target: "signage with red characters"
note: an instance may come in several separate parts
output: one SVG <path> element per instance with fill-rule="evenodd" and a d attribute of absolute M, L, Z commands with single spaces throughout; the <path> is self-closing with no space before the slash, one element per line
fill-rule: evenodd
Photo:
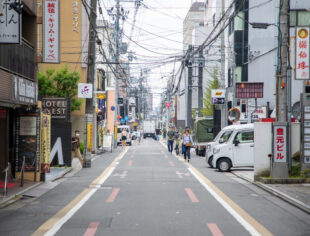
<path fill-rule="evenodd" d="M 274 138 L 274 146 L 273 144 L 274 150 L 274 162 L 287 162 L 287 129 L 286 125 L 281 125 L 276 123 L 275 122 L 273 126 Z"/>
<path fill-rule="evenodd" d="M 296 79 L 309 79 L 309 27 L 300 27 L 296 29 Z"/>
<path fill-rule="evenodd" d="M 43 3 L 43 62 L 50 63 L 60 63 L 59 42 L 60 35 L 59 30 L 59 0 L 44 0 Z"/>

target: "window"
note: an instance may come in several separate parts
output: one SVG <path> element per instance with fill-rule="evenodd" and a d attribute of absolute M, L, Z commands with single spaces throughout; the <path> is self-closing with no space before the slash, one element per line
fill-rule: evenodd
<path fill-rule="evenodd" d="M 254 141 L 254 131 L 241 131 L 235 136 L 235 140 L 238 140 L 240 144 L 241 143 L 253 143 Z"/>
<path fill-rule="evenodd" d="M 233 131 L 226 131 L 226 133 L 225 131 L 221 137 L 222 140 L 223 138 L 223 143 L 226 143 L 229 139 Z"/>
<path fill-rule="evenodd" d="M 298 22 L 298 26 L 309 26 L 310 24 L 310 12 L 305 11 L 302 11 L 298 12 L 298 19 L 297 17 Z"/>

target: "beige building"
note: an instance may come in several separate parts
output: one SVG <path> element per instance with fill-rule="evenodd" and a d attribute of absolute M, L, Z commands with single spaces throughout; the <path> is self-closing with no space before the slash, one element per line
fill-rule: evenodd
<path fill-rule="evenodd" d="M 39 60 L 39 71 L 44 72 L 48 69 L 54 68 L 57 69 L 67 66 L 70 72 L 77 71 L 80 75 L 80 81 L 78 82 L 86 83 L 87 69 L 87 65 L 85 62 L 85 58 L 87 58 L 88 42 L 88 19 L 81 0 L 61 0 L 59 8 L 60 12 L 59 21 L 60 19 L 60 32 L 59 30 L 60 38 L 59 42 L 60 54 L 60 63 L 56 64 L 50 63 L 43 63 L 42 60 L 43 53 L 42 34 L 42 0 L 39 0 L 38 11 L 39 20 L 38 23 L 39 39 L 37 52 Z M 72 128 L 72 133 L 76 130 L 80 130 L 82 135 L 84 130 L 85 100 L 84 98 L 79 111 L 75 111 L 71 114 Z M 83 137 L 80 139 L 83 140 Z"/>

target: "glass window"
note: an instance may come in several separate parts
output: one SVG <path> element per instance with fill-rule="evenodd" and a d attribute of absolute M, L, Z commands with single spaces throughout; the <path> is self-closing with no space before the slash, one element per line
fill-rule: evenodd
<path fill-rule="evenodd" d="M 290 26 L 296 26 L 296 22 L 297 24 L 296 20 L 297 12 L 295 11 L 290 11 Z"/>
<path fill-rule="evenodd" d="M 233 131 L 226 131 L 226 133 L 225 131 L 221 137 L 222 140 L 223 138 L 223 143 L 226 143 L 229 139 Z"/>
<path fill-rule="evenodd" d="M 238 140 L 240 144 L 241 143 L 253 143 L 254 141 L 254 131 L 243 131 L 239 132 L 235 137 L 235 140 Z"/>
<path fill-rule="evenodd" d="M 237 30 L 244 30 L 244 25 L 245 13 L 243 12 L 239 12 L 237 16 L 235 17 L 234 21 L 235 25 L 234 23 L 234 29 Z"/>
<path fill-rule="evenodd" d="M 298 14 L 298 26 L 309 26 L 310 24 L 310 12 L 304 11 L 299 11 Z"/>

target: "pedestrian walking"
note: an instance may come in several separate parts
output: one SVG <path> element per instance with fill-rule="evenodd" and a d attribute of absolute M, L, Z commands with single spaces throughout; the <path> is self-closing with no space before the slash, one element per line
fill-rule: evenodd
<path fill-rule="evenodd" d="M 168 142 L 168 150 L 171 154 L 173 150 L 173 145 L 175 137 L 175 134 L 172 128 L 173 127 L 169 127 L 169 130 L 167 134 Z"/>
<path fill-rule="evenodd" d="M 126 130 L 124 127 L 121 134 L 122 146 L 122 147 L 126 147 L 126 145 L 127 135 L 128 135 Z"/>
<path fill-rule="evenodd" d="M 139 145 L 141 141 L 141 133 L 139 129 L 136 133 L 137 137 L 137 141 Z"/>
<path fill-rule="evenodd" d="M 184 134 L 182 138 L 182 144 L 183 144 L 185 149 L 184 152 L 184 160 L 188 162 L 189 164 L 190 160 L 190 150 L 193 142 L 192 137 L 190 134 L 190 133 L 188 129 L 186 129 Z"/>
<path fill-rule="evenodd" d="M 175 151 L 178 156 L 179 154 L 179 133 L 177 129 L 175 127 L 175 132 L 174 136 L 175 140 Z"/>
<path fill-rule="evenodd" d="M 73 138 L 72 136 L 72 161 L 73 159 L 73 158 L 78 157 L 80 162 L 83 168 L 83 161 L 80 150 L 80 140 L 79 138 L 80 132 L 79 130 L 75 130 L 75 134 Z"/>

